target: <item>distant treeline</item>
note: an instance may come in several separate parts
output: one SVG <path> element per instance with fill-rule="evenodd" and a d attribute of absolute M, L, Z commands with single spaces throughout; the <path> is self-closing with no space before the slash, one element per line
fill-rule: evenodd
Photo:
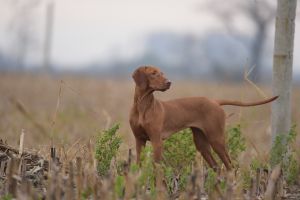
<path fill-rule="evenodd" d="M 249 64 L 251 45 L 251 39 L 245 36 L 237 40 L 232 37 L 222 33 L 214 32 L 208 33 L 203 36 L 199 36 L 188 34 L 181 34 L 170 32 L 151 33 L 145 40 L 143 51 L 131 59 L 122 59 L 117 56 L 111 55 L 109 62 L 95 61 L 75 68 L 80 68 L 80 70 L 64 70 L 63 66 L 56 65 L 54 60 L 51 64 L 51 68 L 47 71 L 54 73 L 76 73 L 99 76 L 128 76 L 138 66 L 145 64 L 149 64 L 158 66 L 170 76 L 174 78 L 187 79 L 185 78 L 200 80 L 198 79 L 210 80 L 214 79 L 232 81 L 239 81 L 243 80 L 243 73 L 253 67 Z M 17 62 L 14 55 L 9 55 L 5 52 L 0 50 L 0 70 L 11 71 L 27 70 L 34 71 L 43 71 L 42 66 L 35 64 Z M 272 55 L 264 55 L 261 62 L 263 66 L 255 66 L 260 68 L 259 75 L 253 74 L 252 78 L 255 80 L 258 76 L 263 77 L 262 81 L 271 80 L 271 75 Z"/>

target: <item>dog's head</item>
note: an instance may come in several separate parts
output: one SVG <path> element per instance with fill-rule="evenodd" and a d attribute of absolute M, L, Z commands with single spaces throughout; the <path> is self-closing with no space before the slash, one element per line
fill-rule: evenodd
<path fill-rule="evenodd" d="M 160 91 L 165 91 L 169 89 L 171 85 L 171 81 L 164 77 L 164 75 L 157 67 L 151 66 L 141 66 L 135 70 L 132 76 L 137 86 L 143 89 L 150 89 Z"/>

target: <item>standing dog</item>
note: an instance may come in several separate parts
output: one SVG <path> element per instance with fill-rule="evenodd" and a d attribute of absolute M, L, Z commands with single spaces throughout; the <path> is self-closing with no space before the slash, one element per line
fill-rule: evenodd
<path fill-rule="evenodd" d="M 278 96 L 273 97 L 259 102 L 245 103 L 239 101 L 223 100 L 211 100 L 205 97 L 196 97 L 184 98 L 167 101 L 160 101 L 156 99 L 153 94 L 154 91 L 165 91 L 170 88 L 171 83 L 157 67 L 151 66 L 142 66 L 135 70 L 132 77 L 136 83 L 133 106 L 130 115 L 130 125 L 136 140 L 136 146 L 137 162 L 140 163 L 140 153 L 143 146 L 145 146 L 147 140 L 151 141 L 154 151 L 154 158 L 155 162 L 161 161 L 163 146 L 163 140 L 167 138 L 172 134 L 186 128 L 191 128 L 195 145 L 197 149 L 202 155 L 211 168 L 215 169 L 218 167 L 216 162 L 211 153 L 211 147 L 218 155 L 228 170 L 232 169 L 231 161 L 226 148 L 225 141 L 225 113 L 221 105 L 246 106 L 254 106 L 268 103 L 275 100 Z"/>

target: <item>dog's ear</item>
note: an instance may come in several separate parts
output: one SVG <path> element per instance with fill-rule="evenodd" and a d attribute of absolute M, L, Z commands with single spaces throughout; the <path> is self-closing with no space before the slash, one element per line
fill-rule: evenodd
<path fill-rule="evenodd" d="M 141 69 L 136 69 L 132 76 L 132 77 L 134 80 L 137 86 L 142 87 L 140 88 L 146 89 L 148 84 L 148 81 L 146 75 Z"/>

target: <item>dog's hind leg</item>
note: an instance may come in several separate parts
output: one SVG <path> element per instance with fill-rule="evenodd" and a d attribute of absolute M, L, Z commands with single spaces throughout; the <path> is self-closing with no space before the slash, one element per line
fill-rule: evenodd
<path fill-rule="evenodd" d="M 218 134 L 220 130 L 215 129 L 207 132 L 207 139 L 209 143 L 213 149 L 217 154 L 220 158 L 224 164 L 228 171 L 230 171 L 232 167 L 231 161 L 226 147 L 224 133 Z"/>
<path fill-rule="evenodd" d="M 211 143 L 213 150 L 214 148 L 214 150 L 218 155 L 226 167 L 228 171 L 230 171 L 232 167 L 231 165 L 231 161 L 226 148 L 225 149 L 225 145 L 221 144 L 213 143 L 212 145 Z"/>
<path fill-rule="evenodd" d="M 216 172 L 218 168 L 218 165 L 214 158 L 213 157 L 211 153 L 211 148 L 209 142 L 208 142 L 206 137 L 203 132 L 200 129 L 193 127 L 191 129 L 193 133 L 193 137 L 196 148 L 201 154 L 211 168 L 213 168 Z"/>

